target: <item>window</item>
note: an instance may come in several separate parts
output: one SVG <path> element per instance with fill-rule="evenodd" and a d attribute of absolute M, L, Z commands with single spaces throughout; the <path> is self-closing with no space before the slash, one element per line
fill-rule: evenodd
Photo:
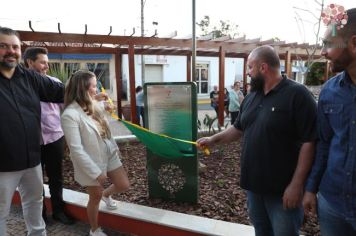
<path fill-rule="evenodd" d="M 208 94 L 209 73 L 209 64 L 197 64 L 195 74 L 194 80 L 197 84 L 197 86 L 198 94 Z"/>
<path fill-rule="evenodd" d="M 87 68 L 94 73 L 95 73 L 96 76 L 98 81 L 102 84 L 105 89 L 110 89 L 110 84 L 109 67 L 109 63 L 86 63 Z"/>
<path fill-rule="evenodd" d="M 75 72 L 80 69 L 80 63 L 64 63 L 64 69 L 65 73 L 66 73 L 70 76 Z"/>
<path fill-rule="evenodd" d="M 105 89 L 110 89 L 111 84 L 110 81 L 110 65 L 109 60 L 101 60 L 97 61 L 91 60 L 64 60 L 66 59 L 59 60 L 55 60 L 51 59 L 49 63 L 49 70 L 48 74 L 54 77 L 58 78 L 64 82 L 75 72 L 81 69 L 84 70 L 88 70 L 92 72 L 96 75 L 97 79 Z"/>

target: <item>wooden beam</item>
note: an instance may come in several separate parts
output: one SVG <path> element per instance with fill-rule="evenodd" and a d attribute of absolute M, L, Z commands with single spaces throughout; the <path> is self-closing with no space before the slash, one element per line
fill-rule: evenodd
<path fill-rule="evenodd" d="M 218 123 L 220 126 L 224 126 L 224 98 L 225 78 L 225 52 L 223 47 L 220 47 L 219 50 L 219 86 L 218 105 Z"/>
<path fill-rule="evenodd" d="M 123 46 L 131 44 L 141 47 L 143 46 L 150 47 L 172 47 L 184 49 L 191 48 L 192 40 L 191 38 L 187 39 L 144 37 L 124 36 L 102 35 L 94 35 L 76 34 L 44 32 L 18 31 L 22 41 L 47 42 L 67 43 L 67 47 L 71 48 L 68 43 L 77 43 L 81 45 L 95 44 L 102 45 L 113 45 L 113 49 L 117 45 Z M 233 51 L 237 53 L 248 53 L 256 47 L 260 43 L 266 43 L 266 41 L 260 41 L 260 38 L 252 39 L 247 39 L 244 37 L 232 39 L 225 41 L 219 41 L 223 39 L 211 40 L 197 40 L 197 48 L 210 49 L 218 50 L 222 45 L 225 51 Z M 285 53 L 291 46 L 296 50 L 292 53 L 307 55 L 305 48 L 306 45 L 302 45 L 299 48 L 297 43 L 286 44 L 282 42 L 280 45 L 276 42 L 272 44 L 278 47 L 279 53 Z M 320 55 L 317 52 L 316 55 Z"/>
<path fill-rule="evenodd" d="M 46 47 L 50 53 L 59 53 L 68 54 L 72 53 L 85 54 L 115 54 L 117 51 L 118 50 L 114 48 L 100 47 L 102 48 L 96 47 L 63 47 L 47 46 L 43 46 L 41 47 Z M 32 47 L 29 45 L 25 45 L 27 46 L 22 46 L 23 51 L 24 50 L 28 47 Z"/>
<path fill-rule="evenodd" d="M 77 34 L 61 33 L 61 34 L 49 32 L 38 32 L 22 31 L 18 31 L 20 35 L 21 41 L 29 41 L 52 42 L 79 43 L 93 44 L 94 43 L 102 44 L 127 45 L 132 44 L 138 46 L 146 45 L 149 46 L 158 46 L 181 47 L 191 47 L 191 39 L 181 39 L 161 38 L 145 37 L 123 36 L 101 35 L 91 35 Z M 243 46 L 239 43 L 228 43 L 223 41 L 197 40 L 197 47 L 204 48 L 213 48 L 217 49 L 221 46 L 224 46 L 225 50 L 231 49 L 235 50 Z M 254 43 L 260 40 L 258 39 L 253 39 L 251 40 L 245 40 L 243 43 L 245 44 Z"/>
<path fill-rule="evenodd" d="M 136 109 L 136 105 L 135 80 L 135 64 L 134 57 L 135 53 L 134 46 L 133 44 L 130 44 L 128 49 L 129 65 L 129 76 L 130 96 L 131 116 L 131 122 L 137 124 L 138 124 L 138 120 L 136 115 L 137 113 Z"/>
<path fill-rule="evenodd" d="M 34 45 L 39 42 L 44 46 L 52 53 L 68 53 L 91 54 L 115 54 L 117 51 L 116 45 L 120 45 L 120 54 L 128 54 L 128 44 L 140 44 L 145 47 L 144 49 L 138 48 L 135 49 L 135 54 L 152 55 L 180 55 L 182 56 L 191 55 L 191 39 L 150 38 L 125 36 L 97 35 L 65 34 L 39 32 L 19 31 L 24 44 L 23 49 L 27 47 L 25 44 Z M 265 43 L 266 41 L 261 42 L 259 38 L 255 39 L 245 39 L 245 37 L 220 42 L 208 40 L 198 40 L 197 45 L 197 56 L 219 57 L 219 47 L 223 45 L 225 53 L 225 57 L 238 58 L 243 58 L 247 56 L 251 50 L 258 46 L 258 42 Z M 305 60 L 309 57 L 304 43 L 300 49 L 296 43 L 286 44 L 283 42 L 275 42 L 273 44 L 281 59 L 285 59 L 286 52 L 293 51 L 292 60 L 301 59 Z M 83 42 L 87 45 L 103 45 L 104 42 L 108 47 L 82 47 Z M 41 42 L 48 41 L 60 45 L 46 46 Z M 320 49 L 317 49 L 315 55 L 319 55 L 314 58 L 320 58 Z M 64 42 L 69 43 L 66 47 L 62 46 Z M 111 42 L 112 47 L 109 46 Z M 81 46 L 74 46 L 77 44 Z"/>
<path fill-rule="evenodd" d="M 121 119 L 122 117 L 122 108 L 121 103 L 122 99 L 122 56 L 119 52 L 118 49 L 117 52 L 115 54 L 115 70 L 116 86 L 117 104 L 117 109 L 118 115 Z"/>

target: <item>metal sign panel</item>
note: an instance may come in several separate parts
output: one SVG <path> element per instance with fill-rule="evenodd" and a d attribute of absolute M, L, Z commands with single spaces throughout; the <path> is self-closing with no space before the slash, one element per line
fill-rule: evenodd
<path fill-rule="evenodd" d="M 145 116 L 147 128 L 155 133 L 164 134 L 175 138 L 187 140 L 196 140 L 197 136 L 197 101 L 196 84 L 193 82 L 174 82 L 172 83 L 146 83 L 144 87 L 145 99 Z M 159 156 L 147 150 L 147 162 L 148 176 L 149 196 L 153 198 L 159 198 L 179 201 L 196 203 L 198 199 L 198 172 L 197 151 L 195 145 L 188 145 L 184 143 L 176 143 L 183 152 L 194 154 L 188 157 L 168 158 L 163 156 Z"/>

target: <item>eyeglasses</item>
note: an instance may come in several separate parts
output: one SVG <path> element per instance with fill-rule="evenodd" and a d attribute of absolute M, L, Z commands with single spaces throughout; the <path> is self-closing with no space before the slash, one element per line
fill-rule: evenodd
<path fill-rule="evenodd" d="M 20 45 L 15 45 L 17 44 L 11 45 L 4 43 L 0 43 L 0 50 L 12 50 L 10 49 L 17 51 L 15 50 L 20 50 Z"/>

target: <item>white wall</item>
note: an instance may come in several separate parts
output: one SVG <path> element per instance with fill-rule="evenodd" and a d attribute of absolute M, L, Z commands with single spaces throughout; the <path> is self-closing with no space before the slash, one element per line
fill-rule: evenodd
<path fill-rule="evenodd" d="M 243 59 L 241 58 L 225 58 L 225 86 L 228 90 L 229 89 L 236 79 L 241 80 L 242 80 L 243 76 Z M 197 63 L 209 63 L 209 72 L 210 76 L 209 81 L 209 91 L 213 90 L 213 86 L 215 85 L 219 86 L 219 58 L 217 57 L 197 57 Z"/>
<path fill-rule="evenodd" d="M 163 68 L 163 82 L 182 82 L 186 81 L 186 56 L 166 56 L 166 62 L 156 62 L 155 60 L 156 56 L 145 56 L 145 64 L 161 64 Z M 243 58 L 225 58 L 225 86 L 228 90 L 237 78 L 237 80 L 242 80 L 243 76 Z M 211 91 L 214 85 L 218 85 L 219 73 L 219 57 L 196 57 L 196 64 L 202 63 L 209 64 L 209 91 Z M 126 85 L 129 99 L 129 76 L 128 59 L 128 55 L 123 55 L 122 60 L 122 79 L 127 81 Z M 136 86 L 141 85 L 141 55 L 135 55 L 135 70 Z M 117 86 L 112 82 L 113 87 L 115 85 L 115 92 Z"/>
<path fill-rule="evenodd" d="M 187 56 L 167 56 L 167 64 L 163 65 L 163 81 L 166 82 L 185 82 L 187 79 L 186 74 L 187 76 L 186 57 Z"/>

